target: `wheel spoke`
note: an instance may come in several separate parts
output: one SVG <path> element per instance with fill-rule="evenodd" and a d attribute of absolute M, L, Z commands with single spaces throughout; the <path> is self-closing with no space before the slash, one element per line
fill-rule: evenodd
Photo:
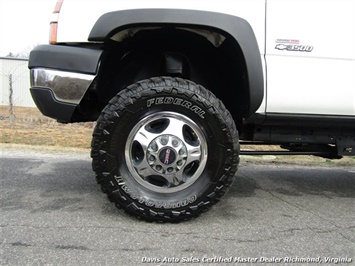
<path fill-rule="evenodd" d="M 167 180 L 169 187 L 174 187 L 178 186 L 182 183 L 184 183 L 182 171 L 180 171 L 176 173 L 171 175 L 164 175 L 163 177 Z"/>
<path fill-rule="evenodd" d="M 142 147 L 145 152 L 149 144 L 157 135 L 149 132 L 142 127 L 137 133 L 134 137 L 133 140 L 133 141 L 137 141 Z"/>
<path fill-rule="evenodd" d="M 190 164 L 192 162 L 196 161 L 200 161 L 202 153 L 201 148 L 200 146 L 194 147 L 195 146 L 186 145 L 187 147 L 187 156 L 186 165 Z"/>
<path fill-rule="evenodd" d="M 150 176 L 156 174 L 156 173 L 150 166 L 146 159 L 144 159 L 137 165 L 135 165 L 135 170 L 136 168 L 137 172 L 142 178 Z"/>
<path fill-rule="evenodd" d="M 183 127 L 186 123 L 180 120 L 173 118 L 169 118 L 170 124 L 169 122 L 169 126 L 161 133 L 169 135 L 167 134 L 173 135 L 181 139 L 183 139 Z"/>

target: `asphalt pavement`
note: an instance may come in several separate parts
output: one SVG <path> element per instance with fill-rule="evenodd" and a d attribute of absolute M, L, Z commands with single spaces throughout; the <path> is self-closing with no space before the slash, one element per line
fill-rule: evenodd
<path fill-rule="evenodd" d="M 193 220 L 176 224 L 149 223 L 135 219 L 118 210 L 109 202 L 96 183 L 88 153 L 58 152 L 45 152 L 16 149 L 3 149 L 0 154 L 0 265 L 287 265 L 355 265 L 355 166 L 336 167 L 303 166 L 274 164 L 270 162 L 254 164 L 241 162 L 234 184 L 226 196 L 208 212 Z"/>

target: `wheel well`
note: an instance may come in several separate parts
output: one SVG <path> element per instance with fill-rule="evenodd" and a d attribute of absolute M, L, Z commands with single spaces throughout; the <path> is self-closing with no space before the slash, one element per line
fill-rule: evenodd
<path fill-rule="evenodd" d="M 206 29 L 186 29 L 171 27 L 162 27 L 158 28 L 149 28 L 137 30 L 133 29 L 120 32 L 104 43 L 104 52 L 101 60 L 100 69 L 94 86 L 90 89 L 82 102 L 84 107 L 85 100 L 92 103 L 87 106 L 97 106 L 96 113 L 104 108 L 110 99 L 127 86 L 140 80 L 157 76 L 176 76 L 191 80 L 202 85 L 215 94 L 225 105 L 232 115 L 238 128 L 241 124 L 241 119 L 248 109 L 249 98 L 245 61 L 238 43 L 227 34 Z"/>

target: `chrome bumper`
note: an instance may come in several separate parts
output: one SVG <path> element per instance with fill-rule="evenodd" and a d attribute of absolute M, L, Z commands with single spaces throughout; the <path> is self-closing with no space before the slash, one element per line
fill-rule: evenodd
<path fill-rule="evenodd" d="M 31 88 L 40 88 L 45 89 L 51 91 L 56 101 L 69 104 L 73 104 L 78 105 L 84 96 L 87 90 L 90 86 L 95 77 L 95 75 L 76 73 L 64 71 L 54 70 L 42 68 L 35 68 L 30 70 L 31 84 Z"/>

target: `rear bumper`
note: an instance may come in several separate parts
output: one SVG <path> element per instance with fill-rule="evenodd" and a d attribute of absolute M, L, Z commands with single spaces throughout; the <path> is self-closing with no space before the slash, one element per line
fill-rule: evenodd
<path fill-rule="evenodd" d="M 62 122 L 71 122 L 75 109 L 80 103 L 91 84 L 96 76 L 100 58 L 102 51 L 92 49 L 62 46 L 48 45 L 41 45 L 36 47 L 31 53 L 29 62 L 31 85 L 30 89 L 33 100 L 41 112 L 45 115 L 56 119 Z"/>
<path fill-rule="evenodd" d="M 33 100 L 41 112 L 46 116 L 51 117 L 63 122 L 71 122 L 72 115 L 87 91 L 96 75 L 92 75 L 53 70 L 41 68 L 36 68 L 30 70 L 31 83 L 31 87 L 30 89 Z"/>
<path fill-rule="evenodd" d="M 77 106 L 76 104 L 72 104 L 63 102 L 60 102 L 56 100 L 51 89 L 47 88 L 31 87 L 30 91 L 33 99 L 36 105 L 43 115 L 56 119 L 60 122 L 71 122 L 74 112 Z"/>

